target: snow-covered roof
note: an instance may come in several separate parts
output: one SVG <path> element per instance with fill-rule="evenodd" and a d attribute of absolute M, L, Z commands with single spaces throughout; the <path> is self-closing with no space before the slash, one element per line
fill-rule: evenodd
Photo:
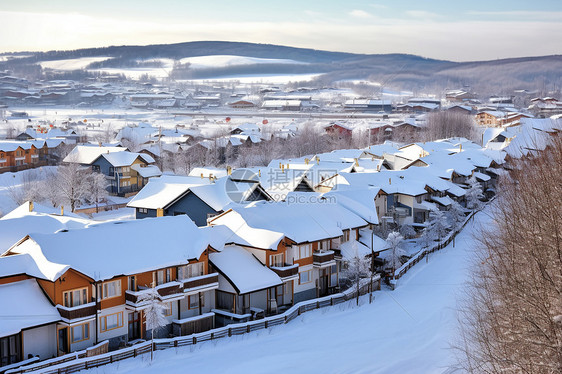
<path fill-rule="evenodd" d="M 103 280 L 110 279 L 118 275 L 128 275 L 140 273 L 160 268 L 187 264 L 190 260 L 199 259 L 210 243 L 203 231 L 202 233 L 186 215 L 180 215 L 129 221 L 108 222 L 92 225 L 85 229 L 64 231 L 53 234 L 31 234 L 29 238 L 11 249 L 9 253 L 27 253 L 32 256 L 46 279 L 54 281 L 71 268 L 95 280 Z"/>
<path fill-rule="evenodd" d="M 342 236 L 342 230 L 366 226 L 367 222 L 359 216 L 338 204 L 327 201 L 315 203 L 259 202 L 252 203 L 244 207 L 236 207 L 212 220 L 212 224 L 224 224 L 233 230 L 238 235 L 251 243 L 255 243 L 254 247 L 276 249 L 280 240 L 285 236 L 297 243 L 303 243 Z M 264 232 L 254 231 L 260 229 Z"/>
<path fill-rule="evenodd" d="M 376 235 L 373 235 L 372 230 L 364 228 L 366 229 L 360 229 L 359 232 L 360 236 L 359 241 L 365 246 L 369 249 L 369 254 L 371 246 L 372 246 L 374 252 L 380 252 L 388 250 L 390 247 L 386 240 Z"/>
<path fill-rule="evenodd" d="M 109 147 L 90 145 L 78 145 L 64 158 L 63 162 L 69 162 L 83 164 L 90 164 L 96 160 L 100 155 L 105 154 L 117 152 L 123 152 L 128 150 L 124 147 L 119 147 L 113 146 Z"/>
<path fill-rule="evenodd" d="M 235 289 L 241 294 L 249 293 L 265 289 L 279 285 L 283 283 L 277 274 L 263 265 L 250 253 L 241 247 L 235 246 L 229 246 L 224 248 L 222 252 L 209 254 L 209 258 L 214 267 L 218 269 L 219 273 L 226 277 Z"/>
<path fill-rule="evenodd" d="M 145 153 L 135 153 L 126 151 L 128 152 L 118 152 L 104 153 L 99 156 L 104 157 L 112 166 L 116 167 L 131 166 L 137 158 L 141 157 L 140 158 L 147 163 L 150 164 L 155 162 L 153 158 L 149 155 Z"/>
<path fill-rule="evenodd" d="M 18 334 L 20 330 L 55 322 L 60 321 L 61 317 L 57 310 L 50 302 L 34 279 L 21 280 L 23 281 L 4 284 L 0 285 L 0 317 L 0 337 Z"/>
<path fill-rule="evenodd" d="M 358 241 L 354 240 L 350 240 L 345 242 L 340 245 L 340 248 L 342 256 L 345 260 L 350 260 L 356 257 L 362 258 L 372 254 L 372 252 L 370 248 Z"/>
<path fill-rule="evenodd" d="M 26 274 L 33 277 L 40 278 L 44 278 L 43 274 L 33 259 L 29 254 L 18 254 L 20 255 L 15 255 L 0 257 L 0 278 L 2 278 L 17 275 Z"/>
<path fill-rule="evenodd" d="M 211 176 L 219 178 L 223 177 L 227 175 L 227 170 L 223 168 L 203 167 L 196 167 L 192 169 L 188 175 L 192 177 L 200 177 L 207 178 Z"/>
<path fill-rule="evenodd" d="M 26 150 L 31 149 L 31 148 L 33 144 L 32 142 L 18 141 L 9 141 L 3 140 L 1 141 L 0 142 L 0 151 L 9 152 L 15 151 L 16 150 L 21 147 L 22 149 Z"/>
<path fill-rule="evenodd" d="M 0 221 L 0 253 L 4 252 L 21 239 L 27 235 L 33 233 L 42 233 L 40 234 L 54 233 L 60 230 L 73 229 L 79 229 L 84 227 L 91 223 L 88 219 L 76 218 L 73 216 L 64 216 L 35 212 L 27 212 L 26 214 L 22 213 L 17 215 L 11 213 L 11 217 L 3 217 Z"/>
<path fill-rule="evenodd" d="M 368 187 L 366 188 L 349 189 L 339 190 L 333 190 L 323 195 L 324 198 L 329 199 L 333 198 L 336 202 L 362 218 L 370 224 L 378 224 L 378 216 L 376 212 L 375 199 L 380 189 L 373 187 Z"/>
<path fill-rule="evenodd" d="M 178 198 L 187 193 L 190 187 L 211 183 L 208 178 L 173 176 L 163 175 L 163 176 L 151 179 L 127 205 L 128 207 L 154 209 L 163 209 Z"/>
<path fill-rule="evenodd" d="M 144 166 L 144 167 L 139 164 L 135 164 L 131 166 L 131 169 L 135 170 L 141 177 L 146 178 L 156 177 L 162 175 L 162 173 L 158 167 L 159 166 L 153 165 L 148 165 Z"/>

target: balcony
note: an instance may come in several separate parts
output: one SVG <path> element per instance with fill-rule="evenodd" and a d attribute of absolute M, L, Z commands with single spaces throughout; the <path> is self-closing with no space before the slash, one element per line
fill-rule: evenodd
<path fill-rule="evenodd" d="M 180 299 L 184 297 L 182 284 L 179 282 L 173 281 L 156 286 L 156 289 L 159 295 L 160 300 L 168 302 Z M 147 302 L 142 300 L 144 295 L 148 294 L 151 289 L 147 288 L 136 291 L 127 290 L 125 293 L 126 305 L 127 305 L 136 309 L 134 310 L 141 309 L 146 306 Z"/>
<path fill-rule="evenodd" d="M 63 319 L 68 322 L 73 322 L 76 320 L 91 318 L 95 317 L 97 310 L 95 301 L 90 303 L 72 307 L 67 307 L 60 305 L 56 306 L 59 313 Z"/>
<path fill-rule="evenodd" d="M 270 267 L 270 269 L 274 272 L 281 278 L 284 280 L 287 280 L 291 278 L 296 278 L 298 277 L 298 273 L 299 265 L 297 264 L 285 264 L 285 265 L 281 267 L 275 266 Z"/>
<path fill-rule="evenodd" d="M 183 283 L 183 293 L 189 293 L 202 292 L 218 288 L 218 273 L 214 273 L 186 279 L 179 281 Z"/>
<path fill-rule="evenodd" d="M 313 253 L 313 266 L 319 268 L 323 268 L 331 266 L 336 264 L 334 257 L 334 251 L 328 250 L 324 251 L 318 251 Z"/>

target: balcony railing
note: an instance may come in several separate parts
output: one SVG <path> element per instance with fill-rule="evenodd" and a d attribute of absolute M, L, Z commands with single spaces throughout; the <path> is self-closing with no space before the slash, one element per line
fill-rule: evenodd
<path fill-rule="evenodd" d="M 326 251 L 322 251 L 314 252 L 313 255 L 313 265 L 319 267 L 323 267 L 330 266 L 334 264 L 335 264 L 334 255 L 334 251 L 328 250 Z"/>
<path fill-rule="evenodd" d="M 286 265 L 281 267 L 277 266 L 273 266 L 269 268 L 276 273 L 280 278 L 286 278 L 296 276 L 298 275 L 299 264 L 284 264 Z"/>
<path fill-rule="evenodd" d="M 218 276 L 217 272 L 212 274 L 209 274 L 182 280 L 183 284 L 184 292 L 188 292 L 193 291 L 197 289 L 203 288 L 207 286 L 211 286 L 217 284 L 218 287 Z"/>
<path fill-rule="evenodd" d="M 97 311 L 96 302 L 92 302 L 90 303 L 72 307 L 66 307 L 61 305 L 57 305 L 57 309 L 62 318 L 68 320 L 73 320 L 82 319 L 95 316 Z"/>
<path fill-rule="evenodd" d="M 183 288 L 180 282 L 172 281 L 155 287 L 162 302 L 179 296 L 183 297 Z M 127 304 L 135 307 L 139 307 L 144 305 L 146 303 L 141 300 L 144 295 L 150 292 L 151 289 L 147 288 L 148 289 L 144 289 L 136 291 L 127 290 L 125 293 L 125 297 Z"/>
<path fill-rule="evenodd" d="M 218 288 L 218 273 L 214 273 L 197 277 L 181 280 L 164 283 L 156 287 L 160 300 L 165 301 L 169 301 L 172 299 L 180 299 L 184 297 L 185 293 L 190 292 L 201 292 L 211 289 Z M 147 288 L 136 291 L 127 290 L 125 293 L 125 297 L 127 305 L 137 308 L 143 307 L 146 303 L 141 300 L 143 295 L 148 293 L 151 290 Z"/>

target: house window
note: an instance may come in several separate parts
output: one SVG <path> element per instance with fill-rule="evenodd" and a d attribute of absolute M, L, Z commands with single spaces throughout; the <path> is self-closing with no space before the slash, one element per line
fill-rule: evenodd
<path fill-rule="evenodd" d="M 303 245 L 300 245 L 299 247 L 298 254 L 300 259 L 301 259 L 313 256 L 312 255 L 312 244 L 307 244 Z"/>
<path fill-rule="evenodd" d="M 188 296 L 188 309 L 199 309 L 199 296 L 197 293 L 196 295 L 192 295 Z M 204 297 L 201 297 L 201 307 L 204 307 Z"/>
<path fill-rule="evenodd" d="M 21 360 L 21 341 L 20 334 L 18 334 L 0 338 L 0 367 L 14 363 L 15 363 Z"/>
<path fill-rule="evenodd" d="M 138 208 L 138 212 L 143 214 L 147 214 L 148 213 L 148 209 L 146 208 Z"/>
<path fill-rule="evenodd" d="M 299 273 L 299 284 L 303 284 L 310 283 L 312 280 L 312 270 L 307 270 L 309 271 L 303 271 Z"/>
<path fill-rule="evenodd" d="M 350 240 L 350 230 L 344 230 L 343 233 L 342 242 L 346 242 Z"/>
<path fill-rule="evenodd" d="M 153 282 L 154 282 L 156 286 L 164 283 L 164 270 L 158 270 L 160 271 L 153 272 Z"/>
<path fill-rule="evenodd" d="M 323 241 L 319 241 L 319 250 L 329 250 L 330 248 L 330 240 L 321 240 Z"/>
<path fill-rule="evenodd" d="M 197 262 L 199 263 L 190 264 L 178 267 L 178 279 L 186 279 L 194 277 L 196 277 L 204 275 L 204 263 L 202 262 Z"/>
<path fill-rule="evenodd" d="M 270 258 L 270 266 L 281 267 L 285 266 L 284 265 L 284 263 L 283 254 L 277 254 L 275 255 L 271 255 Z"/>
<path fill-rule="evenodd" d="M 95 172 L 100 172 L 100 166 L 98 165 L 92 165 L 92 170 Z"/>
<path fill-rule="evenodd" d="M 106 316 L 100 317 L 100 320 L 101 332 L 105 332 L 111 330 L 122 327 L 123 325 L 123 312 L 117 312 L 119 313 L 111 314 Z"/>
<path fill-rule="evenodd" d="M 89 323 L 86 323 L 81 325 L 75 326 L 71 328 L 71 343 L 75 343 L 89 339 L 89 332 L 90 330 Z"/>
<path fill-rule="evenodd" d="M 68 291 L 63 292 L 63 302 L 65 307 L 73 307 L 85 304 L 87 303 L 87 287 L 79 289 Z"/>
<path fill-rule="evenodd" d="M 102 295 L 102 299 L 105 299 L 114 297 L 121 296 L 121 281 L 119 280 L 115 280 L 117 281 L 106 282 L 101 285 Z"/>

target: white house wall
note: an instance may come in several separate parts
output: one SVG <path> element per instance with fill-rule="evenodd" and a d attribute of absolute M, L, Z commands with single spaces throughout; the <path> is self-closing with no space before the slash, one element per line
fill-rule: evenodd
<path fill-rule="evenodd" d="M 52 357 L 56 357 L 57 351 L 57 338 L 56 323 L 44 326 L 22 331 L 23 345 L 23 356 L 24 360 L 28 358 L 28 355 L 39 356 L 42 360 L 47 359 Z"/>

